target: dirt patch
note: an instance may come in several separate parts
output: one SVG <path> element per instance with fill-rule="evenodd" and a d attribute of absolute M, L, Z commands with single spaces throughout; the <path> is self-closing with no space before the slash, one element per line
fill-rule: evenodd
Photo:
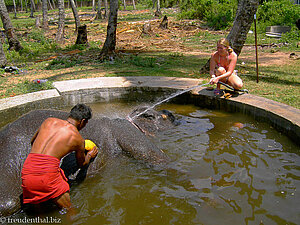
<path fill-rule="evenodd" d="M 271 52 L 263 52 L 260 48 L 258 51 L 258 61 L 259 65 L 264 66 L 283 65 L 290 65 L 295 63 L 299 63 L 299 61 L 294 57 L 290 57 L 290 53 L 282 52 L 278 51 L 273 53 Z M 242 51 L 242 52 L 239 57 L 239 60 L 244 61 L 250 61 L 255 62 L 256 60 L 255 48 L 254 46 L 250 47 L 249 46 L 245 46 Z"/>
<path fill-rule="evenodd" d="M 202 58 L 209 58 L 215 47 L 215 43 L 210 43 L 204 38 L 199 37 L 199 45 L 208 45 L 211 47 L 205 51 L 187 45 L 187 40 L 194 38 L 196 34 L 203 32 L 208 32 L 211 34 L 217 34 L 228 35 L 223 31 L 211 31 L 206 29 L 203 25 L 201 21 L 191 20 L 177 20 L 171 17 L 168 18 L 168 29 L 164 29 L 159 26 L 162 20 L 154 17 L 152 19 L 130 22 L 122 21 L 118 22 L 117 35 L 117 50 L 121 52 L 140 54 L 138 53 L 161 51 L 179 53 L 187 55 L 193 55 Z M 99 51 L 101 49 L 106 37 L 106 31 L 107 21 L 99 20 L 95 20 L 96 12 L 79 12 L 82 23 L 87 24 L 89 42 L 93 41 L 99 43 Z M 260 66 L 266 66 L 291 64 L 296 62 L 289 57 L 289 53 L 277 52 L 271 53 L 259 48 L 258 59 Z M 54 71 L 36 70 L 25 73 L 17 79 L 36 79 L 53 77 L 58 78 L 64 75 L 68 75 L 76 72 L 78 78 L 79 71 L 75 71 L 72 67 L 65 69 L 58 69 Z M 238 60 L 248 62 L 255 62 L 255 50 L 254 46 L 244 46 L 241 54 Z M 74 34 L 75 28 L 75 24 L 66 24 L 65 31 L 65 41 L 64 46 L 69 46 L 75 43 L 76 39 L 76 35 Z M 99 52 L 94 52 L 86 53 L 83 55 L 75 51 L 64 54 L 67 56 L 77 57 L 83 60 L 85 65 L 89 65 L 90 61 L 96 58 Z M 137 14 L 146 13 L 152 14 L 149 10 L 133 10 L 131 11 L 119 11 L 119 18 L 126 15 L 131 14 L 138 18 Z M 46 37 L 54 39 L 57 32 L 57 24 L 51 24 L 49 29 L 46 33 Z M 89 77 L 103 76 L 106 72 L 97 70 L 91 67 L 89 71 L 94 71 L 89 74 Z M 49 61 L 60 56 L 65 56 L 62 54 L 49 55 L 42 57 L 39 61 Z M 66 19 L 73 20 L 73 15 L 70 13 L 66 15 Z M 145 26 L 149 28 L 145 33 Z"/>

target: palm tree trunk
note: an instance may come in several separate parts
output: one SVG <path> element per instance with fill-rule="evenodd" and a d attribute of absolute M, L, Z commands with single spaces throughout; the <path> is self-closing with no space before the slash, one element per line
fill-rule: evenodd
<path fill-rule="evenodd" d="M 53 10 L 53 8 L 52 4 L 50 0 L 48 0 L 48 3 L 51 10 Z"/>
<path fill-rule="evenodd" d="M 160 17 L 162 16 L 160 4 L 160 0 L 157 0 L 157 5 L 156 9 L 155 16 Z"/>
<path fill-rule="evenodd" d="M 98 7 L 97 8 L 97 13 L 96 18 L 97 20 L 101 20 L 102 18 L 101 10 L 102 4 L 102 0 L 98 0 L 97 3 Z"/>
<path fill-rule="evenodd" d="M 96 11 L 96 7 L 95 0 L 92 0 L 92 10 L 95 11 Z"/>
<path fill-rule="evenodd" d="M 109 1 L 105 0 L 104 1 L 105 8 L 104 19 L 107 19 L 108 15 L 108 10 L 109 12 L 108 7 L 108 2 Z"/>
<path fill-rule="evenodd" d="M 105 42 L 101 51 L 100 56 L 101 59 L 105 59 L 109 58 L 115 54 L 116 40 L 117 21 L 118 9 L 118 0 L 110 0 L 110 10 L 108 23 L 107 28 L 107 34 Z"/>
<path fill-rule="evenodd" d="M 9 16 L 4 0 L 0 0 L 0 14 L 4 29 L 5 29 L 8 40 L 10 50 L 14 50 L 18 51 L 22 49 L 22 47 L 16 36 L 14 32 L 14 29 Z"/>
<path fill-rule="evenodd" d="M 126 11 L 126 0 L 123 0 L 124 11 L 125 9 Z"/>
<path fill-rule="evenodd" d="M 5 55 L 3 49 L 2 43 L 0 41 L 0 67 L 2 67 L 6 66 L 7 62 L 7 60 Z"/>
<path fill-rule="evenodd" d="M 14 18 L 17 18 L 17 15 L 16 4 L 15 0 L 13 0 L 14 10 Z"/>
<path fill-rule="evenodd" d="M 254 15 L 256 12 L 259 5 L 259 0 L 240 0 L 238 4 L 238 6 L 235 19 L 233 25 L 227 38 L 229 41 L 236 54 L 239 55 L 242 49 L 247 38 L 247 35 L 252 24 L 254 19 Z"/>
<path fill-rule="evenodd" d="M 58 0 L 59 17 L 58 26 L 58 30 L 56 38 L 57 42 L 62 43 L 64 42 L 64 25 L 65 21 L 63 20 L 65 20 L 64 16 L 65 18 L 64 11 L 64 0 Z"/>
<path fill-rule="evenodd" d="M 79 32 L 78 31 L 78 28 L 81 26 L 80 21 L 79 14 L 78 14 L 76 6 L 74 0 L 70 0 L 70 3 L 74 17 L 75 21 L 76 28 L 75 29 L 75 33 Z"/>
<path fill-rule="evenodd" d="M 136 10 L 135 0 L 132 0 L 132 2 L 134 10 Z"/>
<path fill-rule="evenodd" d="M 31 12 L 30 17 L 33 18 L 34 18 L 34 14 L 33 16 L 35 9 L 35 5 L 34 0 L 30 0 L 31 6 Z"/>
<path fill-rule="evenodd" d="M 43 0 L 42 2 L 42 6 L 43 22 L 43 29 L 48 29 L 48 16 L 47 12 L 48 10 L 47 4 L 47 0 Z"/>

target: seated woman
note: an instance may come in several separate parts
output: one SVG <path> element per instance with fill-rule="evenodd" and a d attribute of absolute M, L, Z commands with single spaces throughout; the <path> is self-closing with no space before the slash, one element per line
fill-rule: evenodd
<path fill-rule="evenodd" d="M 217 42 L 217 50 L 216 52 L 212 54 L 210 62 L 210 73 L 211 77 L 210 84 L 217 84 L 217 89 L 215 90 L 215 94 L 220 94 L 220 83 L 217 83 L 220 81 L 224 83 L 228 84 L 234 88 L 235 89 L 239 90 L 242 88 L 243 84 L 242 80 L 237 76 L 237 72 L 238 71 L 234 70 L 236 65 L 237 59 L 237 55 L 229 45 L 229 41 L 227 39 L 223 38 Z"/>

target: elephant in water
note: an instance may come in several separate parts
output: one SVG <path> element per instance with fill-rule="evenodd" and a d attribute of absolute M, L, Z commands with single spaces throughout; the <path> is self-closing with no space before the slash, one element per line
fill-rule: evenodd
<path fill-rule="evenodd" d="M 105 164 L 108 159 L 116 157 L 121 154 L 125 154 L 144 162 L 149 166 L 164 165 L 170 161 L 169 157 L 154 144 L 144 133 L 150 133 L 152 134 L 161 129 L 166 128 L 170 128 L 174 123 L 174 116 L 167 111 L 162 111 L 158 112 L 152 109 L 145 112 L 145 108 L 139 108 L 133 111 L 130 117 L 135 119 L 112 119 L 104 117 L 97 119 L 91 119 L 84 129 L 80 131 L 83 138 L 92 140 L 99 148 L 99 152 L 97 156 L 90 165 L 84 168 L 78 169 L 75 158 L 74 153 L 71 153 L 62 160 L 61 168 L 65 171 L 67 177 L 82 181 L 89 174 L 97 173 Z M 55 110 L 36 110 L 25 115 L 4 127 L 0 132 L 0 144 L 1 148 L 0 153 L 1 162 L 0 167 L 0 177 L 1 181 L 0 186 L 0 216 L 5 216 L 10 215 L 19 210 L 21 206 L 21 200 L 20 196 L 22 192 L 21 183 L 21 171 L 24 162 L 31 149 L 30 140 L 35 132 L 46 118 L 50 117 L 54 117 L 62 119 L 67 119 L 69 113 Z"/>

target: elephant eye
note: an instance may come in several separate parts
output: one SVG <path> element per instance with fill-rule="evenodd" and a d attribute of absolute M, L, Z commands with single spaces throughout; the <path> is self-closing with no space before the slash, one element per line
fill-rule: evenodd
<path fill-rule="evenodd" d="M 145 113 L 141 115 L 143 117 L 147 119 L 155 119 L 155 116 L 154 116 L 150 114 Z"/>

